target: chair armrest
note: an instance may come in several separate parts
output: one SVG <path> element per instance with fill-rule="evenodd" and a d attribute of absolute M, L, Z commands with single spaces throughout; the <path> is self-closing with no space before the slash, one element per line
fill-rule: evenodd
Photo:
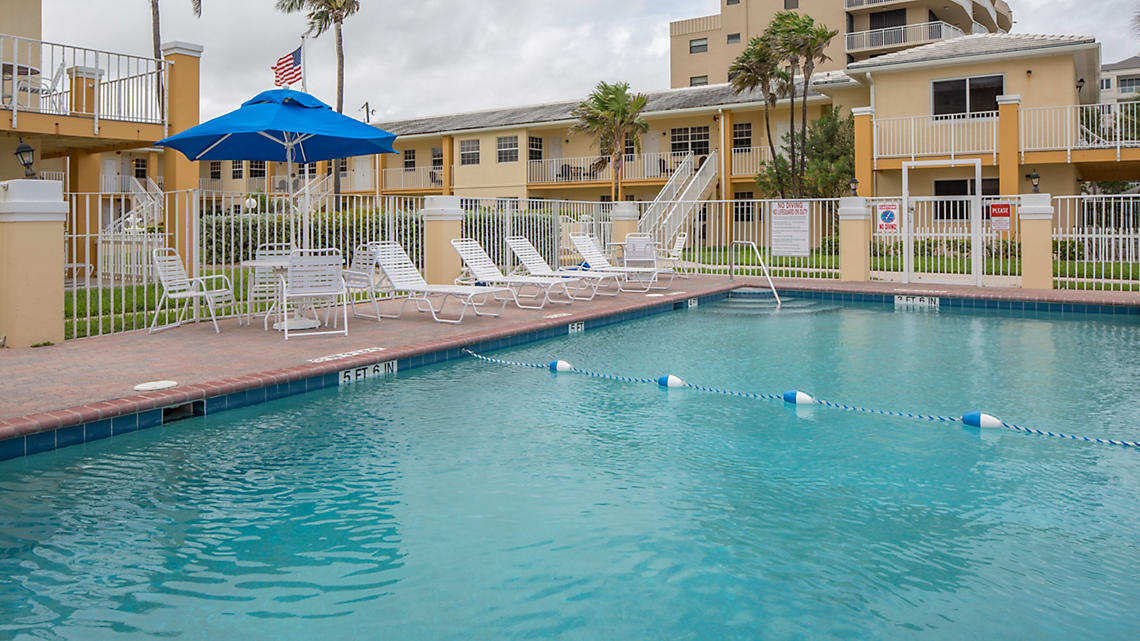
<path fill-rule="evenodd" d="M 233 291 L 232 284 L 228 276 L 221 274 L 215 274 L 211 275 L 207 275 L 193 278 L 189 281 L 198 283 L 204 291 L 206 289 L 205 285 L 207 281 L 216 280 L 221 279 L 228 290 Z"/>

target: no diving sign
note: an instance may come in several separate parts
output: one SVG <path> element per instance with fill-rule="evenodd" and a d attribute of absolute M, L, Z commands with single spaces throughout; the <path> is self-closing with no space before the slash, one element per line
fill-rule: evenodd
<path fill-rule="evenodd" d="M 877 231 L 880 233 L 897 233 L 900 228 L 899 226 L 900 204 L 896 202 L 891 203 L 881 203 L 877 205 L 876 210 Z"/>

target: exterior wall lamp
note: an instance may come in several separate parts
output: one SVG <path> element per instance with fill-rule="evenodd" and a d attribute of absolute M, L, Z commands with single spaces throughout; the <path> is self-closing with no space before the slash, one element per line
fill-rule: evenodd
<path fill-rule="evenodd" d="M 1030 180 L 1033 187 L 1033 193 L 1039 193 L 1040 176 L 1035 169 L 1031 174 L 1027 174 L 1025 177 Z"/>
<path fill-rule="evenodd" d="M 1086 83 L 1085 79 L 1084 78 L 1080 78 L 1077 83 L 1076 86 L 1078 92 L 1082 90 Z"/>
<path fill-rule="evenodd" d="M 851 194 L 854 198 L 858 196 L 858 189 L 859 183 L 858 179 L 853 177 L 850 181 L 849 184 L 851 190 Z"/>
<path fill-rule="evenodd" d="M 21 137 L 15 151 L 15 155 L 19 163 L 24 169 L 26 178 L 35 179 L 35 173 L 32 167 L 35 159 L 35 150 L 29 145 L 24 142 Z"/>

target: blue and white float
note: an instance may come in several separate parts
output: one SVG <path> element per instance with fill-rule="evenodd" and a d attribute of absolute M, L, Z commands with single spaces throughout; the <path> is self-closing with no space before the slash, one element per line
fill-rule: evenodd
<path fill-rule="evenodd" d="M 1003 427 L 1003 422 L 999 419 L 991 415 L 980 412 L 973 412 L 963 416 L 962 421 L 964 425 L 977 428 L 994 429 Z"/>
<path fill-rule="evenodd" d="M 551 372 L 569 372 L 573 370 L 573 368 L 571 364 L 565 361 L 560 360 L 556 360 L 549 364 L 549 368 Z"/>
<path fill-rule="evenodd" d="M 687 386 L 686 385 L 685 381 L 674 375 L 671 374 L 660 377 L 658 381 L 659 386 L 667 388 L 674 388 Z"/>
<path fill-rule="evenodd" d="M 807 405 L 814 404 L 815 400 L 812 396 L 804 392 L 797 390 L 789 390 L 783 394 L 783 399 L 785 403 L 795 405 Z"/>

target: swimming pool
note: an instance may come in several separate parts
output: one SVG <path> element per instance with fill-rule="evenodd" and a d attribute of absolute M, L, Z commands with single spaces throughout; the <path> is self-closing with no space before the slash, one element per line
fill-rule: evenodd
<path fill-rule="evenodd" d="M 221 638 L 566 639 L 1132 638 L 1140 620 L 1133 603 L 1140 581 L 1134 550 L 1140 542 L 1140 452 L 1002 431 L 981 433 L 953 424 L 906 420 L 496 365 L 470 359 L 401 373 L 397 378 L 332 389 L 0 463 L 0 638 Z M 866 407 L 955 415 L 979 408 L 1012 422 L 1126 440 L 1138 438 L 1140 325 L 1124 322 L 913 312 L 792 299 L 777 315 L 763 301 L 731 300 L 494 353 L 496 357 L 539 363 L 562 359 L 589 370 L 651 378 L 670 373 L 703 385 L 776 394 L 792 388 Z"/>

